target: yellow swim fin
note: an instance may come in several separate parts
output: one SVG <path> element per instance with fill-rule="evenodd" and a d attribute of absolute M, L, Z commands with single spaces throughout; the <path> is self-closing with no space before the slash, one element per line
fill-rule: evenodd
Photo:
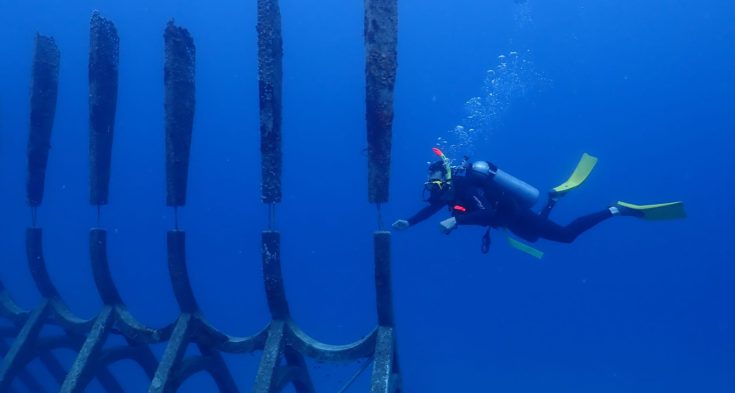
<path fill-rule="evenodd" d="M 580 186 L 588 177 L 598 161 L 597 157 L 592 156 L 586 153 L 584 153 L 571 176 L 563 183 L 553 189 L 553 192 L 559 194 L 563 194 Z"/>
<path fill-rule="evenodd" d="M 680 201 L 667 203 L 644 205 L 637 205 L 620 201 L 616 203 L 621 206 L 641 212 L 642 214 L 641 218 L 649 220 L 657 220 L 680 219 L 687 217 L 684 208 L 684 204 Z"/>
<path fill-rule="evenodd" d="M 538 259 L 542 258 L 545 253 L 513 238 L 509 234 L 506 228 L 506 237 L 508 242 L 512 247 L 517 249 Z"/>

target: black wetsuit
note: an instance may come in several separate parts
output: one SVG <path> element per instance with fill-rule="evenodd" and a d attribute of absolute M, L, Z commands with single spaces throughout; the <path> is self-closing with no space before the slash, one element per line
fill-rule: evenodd
<path fill-rule="evenodd" d="M 554 204 L 551 199 L 540 215 L 529 208 L 521 208 L 513 197 L 491 181 L 478 182 L 463 176 L 453 177 L 451 186 L 446 186 L 441 189 L 436 188 L 431 191 L 427 200 L 429 204 L 407 220 L 412 226 L 428 218 L 447 205 L 459 225 L 472 225 L 487 226 L 495 228 L 506 227 L 513 233 L 527 241 L 534 242 L 540 238 L 566 243 L 571 243 L 582 233 L 608 218 L 612 217 L 612 213 L 607 209 L 577 218 L 568 225 L 562 226 L 547 218 Z"/>

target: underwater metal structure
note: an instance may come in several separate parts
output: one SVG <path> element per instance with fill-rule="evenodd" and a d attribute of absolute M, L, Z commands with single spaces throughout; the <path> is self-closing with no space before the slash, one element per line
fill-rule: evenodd
<path fill-rule="evenodd" d="M 46 268 L 43 250 L 43 232 L 36 222 L 36 212 L 43 200 L 45 175 L 56 106 L 60 52 L 53 38 L 37 35 L 33 62 L 30 131 L 28 142 L 27 198 L 32 214 L 32 224 L 26 231 L 26 260 L 42 300 L 32 311 L 19 308 L 0 280 L 0 319 L 10 323 L 0 326 L 0 392 L 13 392 L 18 385 L 34 393 L 47 391 L 26 366 L 38 359 L 58 384 L 60 393 L 82 392 L 94 378 L 108 393 L 126 392 L 124 384 L 109 371 L 109 365 L 124 359 L 138 363 L 150 380 L 148 392 L 175 392 L 188 377 L 200 372 L 210 373 L 220 392 L 241 392 L 222 354 L 262 353 L 252 392 L 276 393 L 291 384 L 298 393 L 316 392 L 306 362 L 307 357 L 326 363 L 366 359 L 362 371 L 372 364 L 371 393 L 401 392 L 391 292 L 391 234 L 383 229 L 379 205 L 388 201 L 392 117 L 392 99 L 396 70 L 397 0 L 365 0 L 366 116 L 368 135 L 368 201 L 377 206 L 378 228 L 373 234 L 378 324 L 369 334 L 348 345 L 331 345 L 314 340 L 291 318 L 280 265 L 280 233 L 275 230 L 275 205 L 281 201 L 281 148 L 282 44 L 279 0 L 258 0 L 258 51 L 262 190 L 262 200 L 269 212 L 269 228 L 262 232 L 262 269 L 271 322 L 250 337 L 233 337 L 210 325 L 197 303 L 188 278 L 184 233 L 177 225 L 167 233 L 168 267 L 180 315 L 173 321 L 160 329 L 143 325 L 128 310 L 110 274 L 105 229 L 96 227 L 89 231 L 89 249 L 93 276 L 103 307 L 92 319 L 82 319 L 66 306 Z M 187 176 L 195 107 L 195 45 L 189 31 L 170 22 L 165 29 L 165 62 L 164 66 L 167 205 L 176 210 L 186 203 Z M 118 86 L 119 40 L 115 25 L 95 12 L 91 17 L 89 65 L 89 121 L 90 203 L 98 209 L 98 225 L 102 206 L 107 205 Z M 72 365 L 64 365 L 52 352 L 63 347 L 77 353 Z M 60 334 L 47 335 L 42 332 L 45 326 L 58 326 Z M 163 353 L 157 357 L 152 348 L 153 344 L 166 344 Z M 113 336 L 123 337 L 124 345 L 109 345 Z M 186 356 L 188 346 L 197 347 L 198 355 Z"/>

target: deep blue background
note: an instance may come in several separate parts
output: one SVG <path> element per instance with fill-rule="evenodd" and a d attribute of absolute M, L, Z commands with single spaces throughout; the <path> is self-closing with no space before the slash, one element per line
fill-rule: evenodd
<path fill-rule="evenodd" d="M 518 50 L 548 82 L 515 101 L 473 147 L 476 153 L 544 190 L 564 180 L 583 151 L 601 158 L 589 181 L 559 204 L 553 217 L 563 222 L 621 199 L 638 203 L 684 200 L 690 217 L 678 222 L 641 222 L 625 218 L 612 220 L 568 245 L 538 242 L 546 255 L 540 262 L 508 247 L 498 232 L 489 255 L 479 253 L 480 228 L 462 228 L 448 237 L 439 234 L 433 221 L 394 236 L 394 284 L 400 357 L 406 391 L 421 392 L 735 392 L 735 270 L 731 248 L 734 186 L 735 2 L 724 0 L 583 1 L 564 0 L 549 2 L 400 0 L 399 69 L 396 90 L 391 202 L 382 209 L 387 223 L 421 208 L 420 191 L 431 146 L 464 118 L 464 101 L 480 94 L 486 70 L 497 67 L 499 55 Z M 144 322 L 159 327 L 177 316 L 165 262 L 165 231 L 173 226 L 172 214 L 164 205 L 162 29 L 171 17 L 191 31 L 197 46 L 197 105 L 187 206 L 181 212 L 182 227 L 188 232 L 189 267 L 195 292 L 210 321 L 230 334 L 250 335 L 269 321 L 259 267 L 260 235 L 267 215 L 259 200 L 259 174 L 255 2 L 7 0 L 0 5 L 0 278 L 22 305 L 30 309 L 39 301 L 24 262 L 23 233 L 30 220 L 24 194 L 30 70 L 34 32 L 55 36 L 62 52 L 60 90 L 44 203 L 40 211 L 49 271 L 66 300 L 78 314 L 91 318 L 99 308 L 87 257 L 87 230 L 94 225 L 94 209 L 87 204 L 87 82 L 88 20 L 94 8 L 117 24 L 121 39 L 120 90 L 109 207 L 104 207 L 102 226 L 109 230 L 112 272 L 131 311 Z M 366 201 L 362 2 L 283 0 L 284 55 L 284 200 L 278 209 L 278 227 L 283 233 L 283 262 L 289 300 L 296 320 L 314 337 L 332 343 L 345 343 L 364 335 L 375 324 L 371 234 L 376 227 L 375 210 Z M 356 365 L 314 368 L 319 391 L 334 391 Z M 258 356 L 229 357 L 244 392 L 250 390 Z M 130 375 L 131 391 L 143 391 L 144 377 L 134 366 L 122 365 L 113 371 Z M 197 376 L 182 388 L 184 392 L 213 388 L 207 377 Z"/>

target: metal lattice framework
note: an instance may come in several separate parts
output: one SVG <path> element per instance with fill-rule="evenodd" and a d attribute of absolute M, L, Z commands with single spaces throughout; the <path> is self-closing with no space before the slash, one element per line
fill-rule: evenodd
<path fill-rule="evenodd" d="M 401 392 L 392 306 L 390 266 L 390 233 L 379 228 L 373 235 L 378 324 L 369 334 L 348 345 L 329 345 L 310 338 L 291 318 L 281 272 L 280 233 L 271 229 L 262 232 L 262 268 L 271 322 L 250 337 L 233 337 L 211 325 L 199 307 L 191 287 L 186 266 L 185 232 L 176 228 L 167 232 L 168 269 L 179 311 L 177 319 L 160 329 L 143 325 L 129 312 L 110 274 L 106 231 L 100 227 L 89 230 L 89 247 L 92 273 L 103 306 L 96 316 L 86 320 L 75 315 L 64 302 L 47 271 L 43 251 L 43 230 L 36 226 L 35 213 L 43 198 L 45 174 L 56 104 L 60 52 L 52 38 L 37 35 L 34 55 L 28 157 L 27 197 L 35 219 L 26 232 L 27 263 L 42 300 L 32 311 L 19 308 L 0 281 L 0 318 L 10 322 L 0 329 L 0 392 L 11 392 L 15 381 L 34 393 L 46 391 L 26 366 L 37 359 L 59 384 L 61 392 L 82 392 L 94 378 L 109 392 L 125 392 L 125 386 L 108 370 L 111 364 L 123 360 L 135 361 L 150 379 L 149 392 L 174 392 L 188 377 L 201 372 L 209 373 L 222 393 L 240 391 L 222 355 L 262 352 L 253 392 L 278 392 L 291 383 L 299 393 L 315 392 L 305 358 L 326 362 L 339 362 L 363 359 L 372 366 L 371 392 Z M 370 203 L 387 202 L 392 114 L 392 97 L 396 66 L 396 0 L 366 0 L 365 26 Z M 164 34 L 166 46 L 165 80 L 167 204 L 175 209 L 185 204 L 187 178 L 195 102 L 195 44 L 187 30 L 169 23 Z M 107 204 L 116 103 L 119 41 L 115 25 L 95 12 L 91 20 L 89 69 L 90 107 L 90 202 L 99 208 Z M 277 0 L 258 0 L 258 42 L 262 170 L 263 177 L 262 198 L 268 209 L 272 228 L 275 205 L 281 198 L 281 86 L 282 54 L 280 14 Z M 52 352 L 63 348 L 76 352 L 76 358 L 68 368 Z M 164 353 L 158 358 L 150 346 L 165 343 Z M 42 333 L 46 326 L 60 327 L 55 335 Z M 197 347 L 199 355 L 186 356 L 188 346 Z M 122 338 L 123 345 L 110 345 L 115 335 Z"/>

